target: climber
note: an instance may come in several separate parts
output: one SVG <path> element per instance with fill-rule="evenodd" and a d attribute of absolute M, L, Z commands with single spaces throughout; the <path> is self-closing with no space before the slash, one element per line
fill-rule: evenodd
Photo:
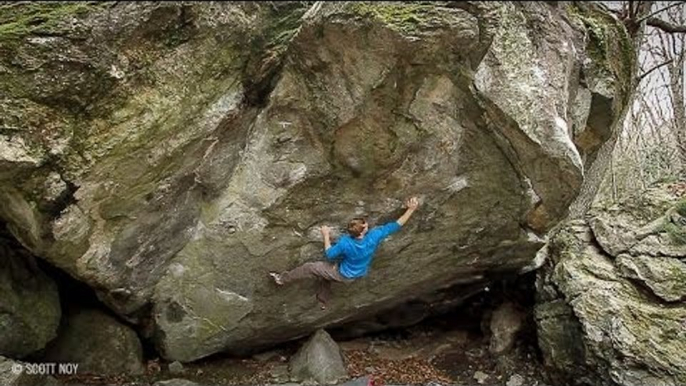
<path fill-rule="evenodd" d="M 330 235 L 330 229 L 327 225 L 320 228 L 324 241 L 325 255 L 328 261 L 308 262 L 289 271 L 281 273 L 269 272 L 276 285 L 282 285 L 296 280 L 308 278 L 320 278 L 320 286 L 317 296 L 321 308 L 325 309 L 329 298 L 331 281 L 348 283 L 367 275 L 374 254 L 378 246 L 385 238 L 399 230 L 407 222 L 419 205 L 419 201 L 415 196 L 404 202 L 407 208 L 404 214 L 396 220 L 381 226 L 375 227 L 370 230 L 368 224 L 364 218 L 355 218 L 350 221 L 347 228 L 349 235 L 342 236 L 335 245 L 331 246 Z"/>

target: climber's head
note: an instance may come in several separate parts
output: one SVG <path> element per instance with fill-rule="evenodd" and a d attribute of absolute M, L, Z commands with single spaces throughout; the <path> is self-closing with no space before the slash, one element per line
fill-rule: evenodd
<path fill-rule="evenodd" d="M 347 229 L 350 235 L 355 238 L 361 238 L 367 233 L 368 229 L 368 223 L 364 218 L 358 217 L 352 219 L 349 223 Z"/>

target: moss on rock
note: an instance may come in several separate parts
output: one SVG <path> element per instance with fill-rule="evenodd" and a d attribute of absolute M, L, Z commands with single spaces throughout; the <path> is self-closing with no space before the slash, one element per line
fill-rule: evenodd
<path fill-rule="evenodd" d="M 675 206 L 676 211 L 680 216 L 685 217 L 686 217 L 686 199 L 681 199 Z"/>
<path fill-rule="evenodd" d="M 60 32 L 60 24 L 65 18 L 75 16 L 81 16 L 95 10 L 108 5 L 106 2 L 18 2 L 17 3 L 0 5 L 0 41 L 11 39 L 19 39 L 29 35 L 39 34 L 42 35 L 50 35 Z"/>
<path fill-rule="evenodd" d="M 388 3 L 366 2 L 354 2 L 349 6 L 349 10 L 361 16 L 379 21 L 396 31 L 402 34 L 409 35 L 413 35 L 443 19 L 443 15 L 440 9 L 434 4 L 420 3 Z"/>
<path fill-rule="evenodd" d="M 622 104 L 626 104 L 631 93 L 636 54 L 630 37 L 624 25 L 610 14 L 591 4 L 576 2 L 569 9 L 569 14 L 581 22 L 588 32 L 587 53 L 597 66 L 599 70 L 614 76 L 619 83 L 617 85 L 622 96 L 621 100 Z"/>
<path fill-rule="evenodd" d="M 675 204 L 674 207 L 675 212 L 681 218 L 666 218 L 662 230 L 668 234 L 673 243 L 680 245 L 686 245 L 686 223 L 683 222 L 686 221 L 686 199 L 682 199 Z"/>

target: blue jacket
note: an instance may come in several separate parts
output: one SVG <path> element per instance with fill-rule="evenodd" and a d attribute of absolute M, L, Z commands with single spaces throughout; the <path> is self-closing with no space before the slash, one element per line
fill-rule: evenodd
<path fill-rule="evenodd" d="M 375 227 L 369 230 L 367 234 L 361 239 L 356 239 L 347 235 L 341 236 L 337 243 L 325 251 L 327 259 L 334 260 L 342 255 L 343 257 L 339 265 L 339 271 L 341 275 L 347 278 L 357 278 L 366 276 L 374 254 L 378 246 L 385 238 L 401 229 L 401 225 L 397 221 L 393 221 L 382 226 Z"/>

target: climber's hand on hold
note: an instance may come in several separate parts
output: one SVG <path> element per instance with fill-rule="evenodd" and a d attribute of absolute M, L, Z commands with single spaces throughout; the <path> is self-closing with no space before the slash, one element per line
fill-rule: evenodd
<path fill-rule="evenodd" d="M 419 201 L 417 197 L 412 197 L 407 200 L 406 199 L 405 205 L 408 209 L 415 210 L 417 209 L 419 205 Z"/>

